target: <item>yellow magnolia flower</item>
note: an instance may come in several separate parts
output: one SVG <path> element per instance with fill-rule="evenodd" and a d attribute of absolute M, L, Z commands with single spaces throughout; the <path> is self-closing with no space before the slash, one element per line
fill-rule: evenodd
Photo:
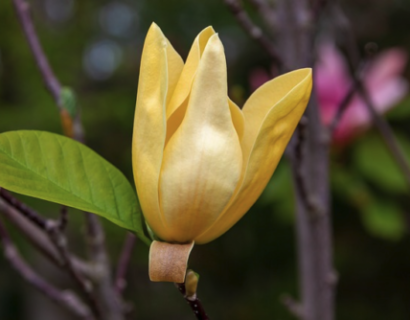
<path fill-rule="evenodd" d="M 306 107 L 312 87 L 311 69 L 302 69 L 278 77 L 265 84 L 250 97 L 241 110 L 227 95 L 227 72 L 223 45 L 212 27 L 205 28 L 195 39 L 185 64 L 156 24 L 152 24 L 148 32 L 143 49 L 135 115 L 133 141 L 133 167 L 136 186 L 144 216 L 151 229 L 164 242 L 182 244 L 190 243 L 202 244 L 212 241 L 227 231 L 247 212 L 261 194 L 274 171 Z"/>

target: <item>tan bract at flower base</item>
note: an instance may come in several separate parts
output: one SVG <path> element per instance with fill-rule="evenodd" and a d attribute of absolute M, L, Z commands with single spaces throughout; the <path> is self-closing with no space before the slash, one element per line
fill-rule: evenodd
<path fill-rule="evenodd" d="M 156 24 L 152 24 L 148 32 L 143 49 L 135 115 L 133 141 L 133 169 L 137 191 L 146 221 L 158 238 L 170 244 L 202 244 L 212 241 L 230 229 L 249 209 L 261 194 L 273 173 L 306 107 L 312 87 L 312 69 L 302 69 L 285 74 L 266 83 L 251 95 L 242 110 L 228 98 L 226 62 L 223 45 L 212 27 L 205 28 L 195 39 L 185 64 Z M 185 275 L 189 251 L 186 255 L 184 271 L 173 278 L 156 276 L 163 273 L 169 274 L 174 272 L 157 270 L 158 265 L 169 269 L 169 263 L 161 260 L 164 256 L 163 247 L 157 252 L 155 244 L 150 251 L 150 268 L 155 265 L 158 275 L 149 274 L 152 280 L 181 282 Z"/>

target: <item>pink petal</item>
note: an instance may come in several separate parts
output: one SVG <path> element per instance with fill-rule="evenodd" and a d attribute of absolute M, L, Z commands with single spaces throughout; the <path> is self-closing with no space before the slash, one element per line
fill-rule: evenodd
<path fill-rule="evenodd" d="M 376 109 L 380 114 L 384 114 L 393 107 L 406 95 L 408 88 L 408 81 L 398 77 L 385 82 L 382 86 L 378 87 L 378 90 L 369 90 L 371 97 Z"/>
<path fill-rule="evenodd" d="M 407 54 L 404 50 L 397 48 L 386 50 L 379 54 L 372 63 L 369 69 L 366 73 L 364 82 L 365 82 L 367 87 L 371 90 L 377 90 L 384 85 L 386 81 L 399 77 L 403 72 L 407 63 L 408 58 Z"/>
<path fill-rule="evenodd" d="M 394 48 L 381 53 L 373 62 L 369 67 L 365 75 L 364 80 L 365 85 L 378 112 L 382 114 L 389 110 L 400 100 L 404 97 L 408 89 L 408 82 L 400 76 L 404 69 L 407 62 L 407 56 L 406 52 L 400 49 Z M 347 93 L 352 82 L 350 78 L 347 64 L 343 56 L 339 53 L 334 45 L 325 42 L 319 49 L 319 60 L 315 69 L 315 83 L 318 96 L 320 110 L 323 123 L 327 125 L 331 124 L 341 102 Z M 334 134 L 333 141 L 336 144 L 346 144 L 354 137 L 368 128 L 371 124 L 371 117 L 362 99 L 357 96 L 355 96 L 345 111 Z"/>

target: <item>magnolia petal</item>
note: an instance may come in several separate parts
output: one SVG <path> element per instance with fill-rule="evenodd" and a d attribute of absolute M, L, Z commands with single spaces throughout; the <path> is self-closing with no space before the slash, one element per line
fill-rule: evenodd
<path fill-rule="evenodd" d="M 245 127 L 245 121 L 244 116 L 241 109 L 230 99 L 228 97 L 228 101 L 232 119 L 235 129 L 238 135 L 239 141 L 241 141 L 244 133 Z"/>
<path fill-rule="evenodd" d="M 345 97 L 351 85 L 351 78 L 349 72 L 349 67 L 346 60 L 333 43 L 327 42 L 320 45 L 318 49 L 318 60 L 315 66 L 314 81 L 318 96 L 319 104 L 323 112 L 323 105 L 326 105 L 333 110 L 325 110 L 329 113 L 336 113 L 337 107 L 342 99 Z"/>
<path fill-rule="evenodd" d="M 191 90 L 194 79 L 201 57 L 210 37 L 216 33 L 212 27 L 208 27 L 203 30 L 199 34 L 195 39 L 188 55 L 188 57 L 180 75 L 174 91 L 172 97 L 167 105 L 167 119 L 169 119 L 173 113 L 177 110 L 188 97 Z"/>
<path fill-rule="evenodd" d="M 242 154 L 238 136 L 233 125 L 227 98 L 227 81 L 225 57 L 223 47 L 216 34 L 209 39 L 200 62 L 191 92 L 186 114 L 182 124 L 171 138 L 164 151 L 164 157 L 160 180 L 160 202 L 167 226 L 172 236 L 162 239 L 171 242 L 188 242 L 192 240 L 216 220 L 230 199 L 237 184 L 242 170 Z"/>
<path fill-rule="evenodd" d="M 170 100 L 167 99 L 167 128 L 166 145 L 170 138 L 181 124 L 184 118 L 189 99 L 189 95 L 200 60 L 206 45 L 209 39 L 215 32 L 212 27 L 206 27 L 195 39 L 189 53 L 186 63 L 183 68 Z"/>
<path fill-rule="evenodd" d="M 132 150 L 132 155 L 134 178 L 142 209 L 147 222 L 161 238 L 167 236 L 159 205 L 158 192 L 158 184 L 162 162 L 166 131 L 165 106 L 168 86 L 167 53 L 168 42 L 158 26 L 152 23 L 145 40 L 141 61 L 140 74 L 135 114 Z"/>
<path fill-rule="evenodd" d="M 172 97 L 176 87 L 182 71 L 184 66 L 184 62 L 180 56 L 175 50 L 172 45 L 167 39 L 166 53 L 167 57 L 168 84 L 166 104 L 168 105 Z"/>
<path fill-rule="evenodd" d="M 196 243 L 206 243 L 220 236 L 235 224 L 249 209 L 261 194 L 274 171 L 305 109 L 309 99 L 312 85 L 311 69 L 302 69 L 276 78 L 260 87 L 250 98 L 243 108 L 246 124 L 244 138 L 242 144 L 245 170 L 241 187 L 229 206 L 212 227 L 195 239 Z"/>
<path fill-rule="evenodd" d="M 408 91 L 409 85 L 407 81 L 403 78 L 398 77 L 384 82 L 384 86 L 378 90 L 370 91 L 371 96 L 376 110 L 381 114 L 385 113 L 392 108 L 405 97 Z"/>
<path fill-rule="evenodd" d="M 398 48 L 394 48 L 384 51 L 377 55 L 375 59 L 373 60 L 364 76 L 364 83 L 369 91 L 375 91 L 382 90 L 385 84 L 390 81 L 394 79 L 402 79 L 401 75 L 404 71 L 407 63 L 408 57 L 406 51 Z"/>

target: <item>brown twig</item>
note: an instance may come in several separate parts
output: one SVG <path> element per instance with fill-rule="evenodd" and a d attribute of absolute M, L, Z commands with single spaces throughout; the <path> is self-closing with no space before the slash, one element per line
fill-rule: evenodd
<path fill-rule="evenodd" d="M 329 12 L 332 20 L 334 24 L 339 32 L 338 34 L 342 40 L 350 65 L 353 69 L 358 68 L 362 60 L 360 53 L 357 46 L 356 37 L 348 19 L 340 5 L 339 0 L 335 0 L 331 1 L 329 0 L 330 8 Z"/>
<path fill-rule="evenodd" d="M 115 279 L 115 285 L 117 293 L 121 295 L 127 285 L 126 276 L 128 269 L 132 252 L 135 246 L 136 240 L 137 239 L 135 235 L 131 233 L 128 233 L 124 242 L 124 243 L 119 260 L 117 267 Z"/>
<path fill-rule="evenodd" d="M 73 293 L 67 290 L 61 291 L 49 283 L 37 274 L 31 268 L 23 259 L 19 254 L 17 249 L 12 242 L 6 230 L 0 221 L 0 239 L 4 249 L 4 255 L 11 265 L 27 282 L 50 299 L 66 309 L 78 317 L 85 320 L 95 320 L 89 308 Z"/>
<path fill-rule="evenodd" d="M 254 24 L 247 13 L 243 8 L 239 0 L 224 0 L 224 2 L 238 22 L 247 33 L 253 39 L 260 44 L 262 48 L 266 51 L 274 63 L 281 67 L 286 69 L 282 60 L 276 50 L 273 44 L 264 34 L 261 28 Z"/>
<path fill-rule="evenodd" d="M 92 294 L 92 285 L 81 273 L 76 267 L 75 260 L 68 251 L 66 238 L 61 231 L 61 222 L 59 221 L 47 220 L 34 210 L 23 203 L 2 188 L 0 188 L 0 197 L 6 202 L 16 209 L 17 212 L 20 213 L 30 221 L 47 233 L 53 245 L 53 249 L 57 247 L 57 254 L 59 254 L 58 260 L 58 264 L 61 268 L 65 268 L 68 272 L 79 285 L 88 298 L 92 309 L 95 314 L 98 315 L 98 311 L 97 304 Z M 53 259 L 56 258 L 53 253 Z M 36 238 L 38 239 L 38 232 Z"/>
<path fill-rule="evenodd" d="M 358 66 L 354 73 L 355 75 L 351 86 L 346 94 L 340 103 L 337 108 L 336 114 L 332 120 L 332 122 L 329 126 L 329 134 L 332 135 L 335 131 L 338 125 L 342 118 L 344 113 L 347 109 L 350 103 L 357 93 L 358 93 L 362 75 L 366 70 L 369 64 L 368 62 L 362 61 Z"/>
<path fill-rule="evenodd" d="M 29 9 L 29 5 L 26 1 L 22 0 L 13 0 L 14 7 L 21 24 L 24 33 L 31 50 L 44 81 L 46 87 L 52 95 L 58 107 L 61 108 L 61 86 L 58 80 L 55 76 L 49 64 L 46 56 L 42 48 L 36 33 L 30 14 Z"/>
<path fill-rule="evenodd" d="M 0 197 L 0 211 L 12 224 L 16 226 L 29 241 L 52 262 L 56 265 L 61 268 L 63 267 L 63 261 L 58 251 L 46 233 L 36 225 L 26 218 L 26 216 L 17 209 L 2 199 Z M 80 273 L 89 277 L 93 275 L 90 265 L 73 255 L 71 255 L 71 259 L 76 270 Z"/>
<path fill-rule="evenodd" d="M 396 138 L 392 129 L 386 120 L 377 112 L 371 97 L 361 78 L 361 72 L 355 72 L 352 76 L 354 84 L 364 103 L 371 117 L 374 124 L 381 136 L 386 146 L 397 163 L 398 166 L 402 172 L 409 187 L 410 187 L 410 165 Z M 343 30 L 350 36 L 346 40 L 346 47 L 347 49 L 349 62 L 353 65 L 357 65 L 358 56 L 360 56 L 358 48 L 356 44 L 356 39 L 349 21 L 339 4 L 336 1 L 334 9 L 335 14 L 340 17 L 345 22 L 343 25 Z M 371 58 L 377 50 L 372 46 L 367 46 L 366 51 Z"/>
<path fill-rule="evenodd" d="M 101 312 L 98 301 L 96 299 L 93 291 L 93 287 L 91 282 L 76 270 L 70 255 L 67 244 L 67 240 L 65 236 L 61 231 L 60 227 L 60 223 L 55 223 L 52 225 L 48 225 L 47 231 L 51 240 L 52 240 L 61 256 L 63 265 L 69 274 L 79 287 L 84 294 L 87 299 L 92 311 L 97 318 L 101 315 Z"/>
<path fill-rule="evenodd" d="M 96 292 L 98 299 L 101 303 L 103 315 L 103 319 L 112 320 L 119 320 L 123 319 L 122 309 L 119 296 L 114 288 L 111 278 L 111 274 L 110 265 L 105 246 L 105 235 L 100 222 L 94 214 L 89 213 L 85 213 L 85 218 L 87 222 L 87 230 L 89 253 L 91 259 L 94 263 L 95 267 L 95 280 Z"/>
<path fill-rule="evenodd" d="M 266 0 L 248 0 L 258 11 L 259 12 L 263 10 L 266 10 L 271 8 L 271 7 Z"/>
<path fill-rule="evenodd" d="M 46 219 L 39 214 L 34 210 L 23 203 L 16 198 L 11 195 L 11 193 L 10 193 L 3 188 L 0 187 L 0 197 L 5 201 L 15 208 L 20 212 L 29 220 L 39 227 L 40 228 L 46 231 L 48 223 Z"/>
<path fill-rule="evenodd" d="M 296 137 L 296 143 L 294 149 L 294 153 L 293 170 L 295 174 L 296 186 L 299 190 L 302 200 L 309 211 L 312 219 L 316 218 L 322 214 L 322 209 L 314 193 L 312 193 L 307 184 L 305 175 L 302 169 L 302 166 L 305 155 L 305 151 L 303 147 L 308 133 L 308 120 L 304 115 L 300 121 L 297 129 L 295 133 Z"/>
<path fill-rule="evenodd" d="M 301 293 L 302 299 L 300 306 L 303 313 L 299 315 L 301 320 L 331 320 L 334 316 L 334 301 L 335 283 L 328 282 L 334 272 L 332 265 L 331 229 L 328 199 L 328 168 L 326 146 L 319 131 L 313 135 L 312 122 L 318 124 L 320 120 L 313 120 L 312 109 L 317 107 L 314 97 L 309 106 L 309 120 L 305 135 L 301 141 L 301 147 L 304 151 L 301 158 L 296 157 L 297 150 L 291 158 L 297 202 L 297 233 L 300 277 L 301 283 Z"/>
<path fill-rule="evenodd" d="M 80 142 L 84 142 L 83 131 L 79 115 L 71 117 L 63 107 L 61 97 L 62 88 L 58 80 L 55 76 L 48 62 L 45 54 L 41 46 L 34 28 L 31 18 L 28 4 L 23 0 L 13 0 L 13 3 L 33 55 L 47 88 L 52 95 L 60 111 L 62 123 L 65 133 L 69 135 Z M 96 284 L 98 296 L 101 302 L 101 305 L 105 307 L 102 317 L 112 320 L 119 320 L 123 319 L 121 309 L 116 298 L 115 290 L 111 282 L 110 273 L 110 268 L 104 242 L 104 232 L 98 218 L 94 215 L 90 213 L 85 213 L 90 247 L 90 252 L 97 270 L 99 270 Z"/>
<path fill-rule="evenodd" d="M 63 232 L 65 229 L 67 225 L 68 221 L 68 207 L 64 205 L 62 205 L 60 211 L 60 218 L 58 222 L 58 227 L 61 232 Z"/>
<path fill-rule="evenodd" d="M 334 273 L 332 263 L 332 247 L 330 213 L 328 135 L 321 121 L 316 94 L 313 90 L 311 98 L 305 113 L 308 120 L 304 132 L 298 132 L 300 144 L 294 144 L 289 153 L 292 169 L 296 199 L 296 227 L 301 301 L 300 305 L 303 312 L 299 320 L 330 320 L 334 319 L 335 282 L 329 281 Z M 277 32 L 278 48 L 285 63 L 293 69 L 304 67 L 312 67 L 315 58 L 314 41 L 316 34 L 315 23 L 309 0 L 277 0 L 276 6 L 278 21 L 281 25 L 281 29 Z"/>
<path fill-rule="evenodd" d="M 251 4 L 257 11 L 263 19 L 265 24 L 268 28 L 268 33 L 273 37 L 280 27 L 277 20 L 277 14 L 274 8 L 274 4 L 268 0 L 248 0 Z"/>
<path fill-rule="evenodd" d="M 313 91 L 311 100 L 305 113 L 308 121 L 305 127 L 299 127 L 297 137 L 288 148 L 289 157 L 291 161 L 296 199 L 297 232 L 301 299 L 300 307 L 304 314 L 297 314 L 301 320 L 333 320 L 334 313 L 335 282 L 330 281 L 334 273 L 332 265 L 332 244 L 331 237 L 329 181 L 328 172 L 329 168 L 328 145 L 329 141 L 327 132 L 321 122 L 316 97 Z M 273 59 L 282 63 L 282 71 L 305 67 L 312 67 L 315 58 L 314 49 L 314 39 L 317 31 L 315 27 L 315 15 L 312 11 L 311 0 L 277 0 L 275 4 L 275 13 L 260 13 L 267 26 L 281 26 L 275 32 L 278 51 L 274 50 Z M 237 0 L 225 0 L 237 20 L 248 33 L 252 35 L 252 23 L 245 13 Z M 270 53 L 270 42 L 263 42 L 263 47 Z"/>
<path fill-rule="evenodd" d="M 329 127 L 329 133 L 330 137 L 328 138 L 332 138 L 331 137 L 335 131 L 344 113 L 347 109 L 354 96 L 357 92 L 357 86 L 355 82 L 350 88 L 349 90 L 341 102 L 338 107 L 335 115 Z"/>
<path fill-rule="evenodd" d="M 175 285 L 179 291 L 184 297 L 184 298 L 188 304 L 191 308 L 195 315 L 198 320 L 209 320 L 209 318 L 207 314 L 206 313 L 201 301 L 198 299 L 196 294 L 189 296 L 187 294 L 185 284 L 179 284 L 175 283 Z"/>
<path fill-rule="evenodd" d="M 311 0 L 311 5 L 313 14 L 316 19 L 318 19 L 322 13 L 329 4 L 330 0 Z"/>
<path fill-rule="evenodd" d="M 386 146 L 392 155 L 403 174 L 406 181 L 410 189 L 410 167 L 405 155 L 397 141 L 392 129 L 385 119 L 376 111 L 374 104 L 368 92 L 364 86 L 363 83 L 359 82 L 359 91 L 362 98 L 372 118 L 372 120 L 381 136 Z"/>
<path fill-rule="evenodd" d="M 41 249 L 48 248 L 44 250 L 48 256 L 51 256 L 52 260 L 58 263 L 59 267 L 65 268 L 68 272 L 78 284 L 87 297 L 94 313 L 98 314 L 98 304 L 93 295 L 92 290 L 92 283 L 82 276 L 81 270 L 78 270 L 78 259 L 74 258 L 68 251 L 66 238 L 62 232 L 61 226 L 65 224 L 66 218 L 66 209 L 63 209 L 62 216 L 60 221 L 47 220 L 34 210 L 21 202 L 4 189 L 0 188 L 0 197 L 7 203 L 16 209 L 15 213 L 21 214 L 30 221 L 47 233 L 51 241 L 48 243 L 41 231 L 30 227 L 23 229 L 26 231 L 30 230 L 31 232 L 26 232 L 32 240 L 33 238 L 38 243 L 41 238 Z M 3 212 L 8 212 L 10 217 L 14 217 L 15 215 L 13 211 L 0 206 Z M 89 276 L 92 272 L 88 272 Z M 36 230 L 36 232 L 31 231 Z"/>
<path fill-rule="evenodd" d="M 302 319 L 304 318 L 302 305 L 296 301 L 291 297 L 288 295 L 283 295 L 281 301 L 284 306 L 288 309 L 290 313 L 298 319 Z"/>

